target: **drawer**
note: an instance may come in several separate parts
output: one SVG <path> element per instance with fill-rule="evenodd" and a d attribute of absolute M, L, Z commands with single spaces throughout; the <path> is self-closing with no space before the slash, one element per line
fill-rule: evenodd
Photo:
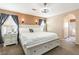
<path fill-rule="evenodd" d="M 29 50 L 31 55 L 38 55 L 42 54 L 46 52 L 50 49 L 48 43 L 44 43 L 46 44 L 42 44 L 28 49 Z M 29 53 L 28 52 L 28 54 L 29 54 Z"/>
<path fill-rule="evenodd" d="M 9 40 L 11 41 L 4 41 L 4 44 L 12 44 L 17 43 L 17 41 L 13 41 Z"/>
<path fill-rule="evenodd" d="M 31 55 L 38 55 L 42 54 L 46 52 L 50 49 L 48 43 L 44 43 L 46 44 L 42 44 L 28 49 L 29 50 Z"/>
<path fill-rule="evenodd" d="M 27 49 L 30 50 L 30 54 L 33 55 L 40 55 L 42 52 L 43 51 L 42 46 L 38 45 L 40 46 L 37 46 Z"/>
<path fill-rule="evenodd" d="M 49 44 L 48 48 L 50 49 L 54 49 L 53 48 L 59 45 L 59 40 L 57 40 L 49 42 L 48 46 Z"/>
<path fill-rule="evenodd" d="M 43 48 L 42 52 L 44 53 L 48 51 L 49 50 L 50 50 L 49 46 L 49 42 L 46 43 L 41 46 L 43 47 L 42 50 Z"/>
<path fill-rule="evenodd" d="M 17 40 L 13 40 L 9 39 L 11 40 L 5 40 L 4 43 L 5 45 L 16 44 L 17 44 Z"/>
<path fill-rule="evenodd" d="M 13 39 L 17 38 L 17 36 L 4 36 L 3 39 Z"/>
<path fill-rule="evenodd" d="M 13 41 L 17 41 L 17 39 L 4 39 L 4 42 Z"/>
<path fill-rule="evenodd" d="M 33 48 L 28 48 L 27 50 L 31 52 L 27 53 L 28 54 L 35 55 L 39 55 L 44 53 L 52 49 L 58 45 L 59 45 L 59 43 L 56 39 L 56 41 L 52 41 L 42 44 L 41 44 L 37 46 L 31 47 Z"/>

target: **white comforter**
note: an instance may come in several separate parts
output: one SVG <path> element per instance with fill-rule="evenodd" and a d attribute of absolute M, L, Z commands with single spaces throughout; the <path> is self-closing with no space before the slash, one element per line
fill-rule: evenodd
<path fill-rule="evenodd" d="M 58 37 L 56 33 L 44 32 L 36 32 L 32 33 L 21 33 L 20 36 L 20 40 L 22 45 L 27 45 L 25 46 L 30 47 L 40 44 L 53 40 L 58 39 Z"/>

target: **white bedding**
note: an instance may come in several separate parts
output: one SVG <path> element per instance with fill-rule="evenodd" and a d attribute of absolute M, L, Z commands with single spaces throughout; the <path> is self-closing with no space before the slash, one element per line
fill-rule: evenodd
<path fill-rule="evenodd" d="M 27 33 L 20 33 L 20 40 L 22 45 L 26 45 L 28 47 L 26 48 L 32 47 L 36 45 L 37 45 L 48 42 L 54 40 L 58 39 L 58 37 L 56 33 L 44 32 L 36 32 L 30 33 L 31 32 Z"/>

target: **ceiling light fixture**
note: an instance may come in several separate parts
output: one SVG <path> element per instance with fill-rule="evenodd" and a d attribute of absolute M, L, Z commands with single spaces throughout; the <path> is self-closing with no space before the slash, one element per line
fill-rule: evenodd
<path fill-rule="evenodd" d="M 43 13 L 48 13 L 49 11 L 49 9 L 47 7 L 47 3 L 42 4 L 44 5 L 44 8 L 40 11 Z"/>

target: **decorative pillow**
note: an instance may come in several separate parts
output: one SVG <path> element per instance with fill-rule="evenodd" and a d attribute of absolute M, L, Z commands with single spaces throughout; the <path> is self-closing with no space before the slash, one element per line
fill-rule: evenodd
<path fill-rule="evenodd" d="M 30 32 L 34 32 L 34 30 L 33 29 L 29 29 Z"/>

